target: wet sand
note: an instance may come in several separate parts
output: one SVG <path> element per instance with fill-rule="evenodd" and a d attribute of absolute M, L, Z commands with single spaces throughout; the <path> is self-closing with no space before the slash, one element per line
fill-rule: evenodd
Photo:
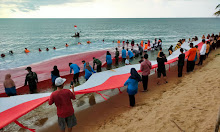
<path fill-rule="evenodd" d="M 220 72 L 219 68 L 220 62 L 220 55 L 214 56 L 220 53 L 220 48 L 210 54 L 209 58 L 205 60 L 203 66 L 196 66 L 194 72 L 190 73 L 186 73 L 186 68 L 184 68 L 184 76 L 181 78 L 177 78 L 177 66 L 172 67 L 170 72 L 167 70 L 168 84 L 156 85 L 156 76 L 155 74 L 149 77 L 149 91 L 145 93 L 139 92 L 136 96 L 136 107 L 132 108 L 129 108 L 128 96 L 125 90 L 124 92 L 112 97 L 106 101 L 95 105 L 89 108 L 76 113 L 78 123 L 76 127 L 74 127 L 73 131 L 82 132 L 107 131 L 107 132 L 116 131 L 151 131 L 155 132 L 164 131 L 180 131 L 175 123 L 182 129 L 186 131 L 210 132 L 213 131 L 217 116 L 220 103 L 219 104 L 220 95 Z M 57 123 L 56 123 L 43 129 L 39 129 L 40 132 L 58 132 L 59 130 Z M 142 84 L 139 85 L 139 90 L 142 90 Z"/>

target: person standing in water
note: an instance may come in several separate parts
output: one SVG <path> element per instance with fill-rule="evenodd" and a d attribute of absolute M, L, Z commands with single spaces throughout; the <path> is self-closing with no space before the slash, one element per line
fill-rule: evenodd
<path fill-rule="evenodd" d="M 36 73 L 34 72 L 32 72 L 32 68 L 30 67 L 26 67 L 28 68 L 24 69 L 28 71 L 28 75 L 27 73 L 24 86 L 26 86 L 28 82 L 30 92 L 31 94 L 36 93 L 37 93 L 37 88 L 38 78 Z"/>
<path fill-rule="evenodd" d="M 139 45 L 137 44 L 140 54 L 141 57 L 143 53 L 143 48 Z"/>
<path fill-rule="evenodd" d="M 58 123 L 59 127 L 62 132 L 65 132 L 65 128 L 67 125 L 68 129 L 68 132 L 72 132 L 72 127 L 77 125 L 77 121 L 74 113 L 74 109 L 71 100 L 75 100 L 74 86 L 73 85 L 71 86 L 72 92 L 71 91 L 67 89 L 63 89 L 66 79 L 59 77 L 55 80 L 55 85 L 57 86 L 57 90 L 53 92 L 50 96 L 48 103 L 50 105 L 52 105 L 54 102 L 57 108 Z"/>
<path fill-rule="evenodd" d="M 97 72 L 101 72 L 101 70 L 102 62 L 98 59 L 94 57 L 93 58 L 93 70 L 95 66 L 96 63 L 97 67 Z"/>
<path fill-rule="evenodd" d="M 148 54 L 145 54 L 144 56 L 144 60 L 141 64 L 140 69 L 142 72 L 142 81 L 144 90 L 142 91 L 144 92 L 148 91 L 148 77 L 150 73 L 150 71 L 152 67 L 151 63 L 148 59 Z"/>
<path fill-rule="evenodd" d="M 160 52 L 160 57 L 157 57 L 158 69 L 157 68 L 158 77 L 157 81 L 158 79 L 157 83 L 159 86 L 160 82 L 161 74 L 163 74 L 163 76 L 165 83 L 169 83 L 166 81 L 166 75 L 165 62 L 167 62 L 167 60 L 165 54 L 162 52 Z"/>
<path fill-rule="evenodd" d="M 119 56 L 119 52 L 117 47 L 116 49 L 115 56 L 115 64 L 117 68 L 118 66 Z"/>
<path fill-rule="evenodd" d="M 133 38 L 131 42 L 132 50 L 133 48 L 135 43 Z"/>
<path fill-rule="evenodd" d="M 126 43 L 128 48 L 129 41 L 127 39 Z"/>
<path fill-rule="evenodd" d="M 122 51 L 122 55 L 123 63 L 125 63 L 126 57 L 126 51 L 123 46 Z"/>
<path fill-rule="evenodd" d="M 180 51 L 181 53 L 178 58 L 178 77 L 182 77 L 182 73 L 185 59 L 185 54 L 183 52 L 183 48 L 181 48 Z"/>
<path fill-rule="evenodd" d="M 79 75 L 80 69 L 78 65 L 77 64 L 69 63 L 70 71 L 70 75 L 72 73 L 72 69 L 74 71 L 73 80 L 76 85 L 76 81 L 79 85 Z"/>
<path fill-rule="evenodd" d="M 173 46 L 172 44 L 168 50 L 170 56 L 173 52 L 173 48 L 172 50 Z"/>
<path fill-rule="evenodd" d="M 13 96 L 17 95 L 16 92 L 16 87 L 14 82 L 11 78 L 11 74 L 6 74 L 5 76 L 5 80 L 3 84 L 4 84 L 5 92 L 8 96 Z"/>
<path fill-rule="evenodd" d="M 52 86 L 55 87 L 55 82 L 56 78 L 60 77 L 59 71 L 56 65 L 53 67 L 53 71 L 51 71 L 51 72 Z"/>
<path fill-rule="evenodd" d="M 108 50 L 106 56 L 107 70 L 113 69 L 112 68 L 112 60 L 111 55 L 109 51 Z"/>
<path fill-rule="evenodd" d="M 128 86 L 127 91 L 127 92 L 129 96 L 129 98 L 130 106 L 133 107 L 135 106 L 135 94 L 137 94 L 138 88 L 138 82 L 142 81 L 141 80 L 141 77 L 137 72 L 135 68 L 131 68 L 130 74 L 132 75 L 128 78 L 128 79 L 124 84 L 124 86 Z"/>

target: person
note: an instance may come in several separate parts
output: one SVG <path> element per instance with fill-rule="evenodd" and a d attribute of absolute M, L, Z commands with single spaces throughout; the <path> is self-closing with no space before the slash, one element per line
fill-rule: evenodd
<path fill-rule="evenodd" d="M 68 47 L 69 46 L 66 42 L 65 46 Z"/>
<path fill-rule="evenodd" d="M 128 48 L 129 41 L 127 39 L 126 43 Z"/>
<path fill-rule="evenodd" d="M 87 41 L 87 44 L 90 44 L 91 42 L 92 41 Z"/>
<path fill-rule="evenodd" d="M 135 58 L 138 57 L 139 57 L 140 52 L 138 50 L 132 49 L 130 50 L 135 54 Z"/>
<path fill-rule="evenodd" d="M 203 34 L 202 39 L 205 39 L 205 35 L 204 36 Z"/>
<path fill-rule="evenodd" d="M 86 81 L 89 79 L 92 74 L 92 73 L 96 73 L 93 69 L 89 64 L 89 62 L 84 63 L 86 64 L 85 69 L 85 77 Z"/>
<path fill-rule="evenodd" d="M 128 55 L 130 59 L 133 59 L 134 55 L 132 52 L 133 51 L 131 51 L 128 49 L 127 48 Z"/>
<path fill-rule="evenodd" d="M 165 62 L 167 62 L 166 55 L 162 52 L 160 52 L 160 56 L 158 57 L 157 58 L 158 69 L 157 70 L 157 76 L 158 78 L 157 81 L 158 79 L 157 83 L 159 86 L 160 82 L 161 74 L 163 74 L 163 76 L 165 83 L 169 83 L 166 81 L 166 75 Z"/>
<path fill-rule="evenodd" d="M 208 40 L 210 38 L 210 34 L 208 34 L 207 37 Z"/>
<path fill-rule="evenodd" d="M 104 39 L 102 40 L 103 42 L 104 44 Z"/>
<path fill-rule="evenodd" d="M 138 82 L 142 81 L 141 80 L 141 77 L 137 72 L 135 68 L 131 68 L 130 74 L 132 75 L 128 78 L 128 79 L 124 84 L 124 86 L 128 86 L 127 88 L 127 92 L 129 96 L 129 98 L 130 106 L 133 107 L 135 106 L 135 94 L 137 94 L 138 88 Z"/>
<path fill-rule="evenodd" d="M 66 79 L 59 77 L 55 80 L 55 85 L 57 86 L 57 90 L 52 93 L 49 98 L 48 104 L 51 105 L 52 105 L 54 102 L 57 108 L 58 123 L 59 127 L 62 132 L 65 132 L 65 128 L 67 125 L 68 129 L 68 132 L 70 132 L 72 131 L 72 127 L 77 125 L 77 121 L 75 116 L 74 114 L 74 110 L 71 99 L 72 100 L 75 100 L 74 85 L 71 86 L 72 92 L 71 91 L 67 89 L 63 89 Z"/>
<path fill-rule="evenodd" d="M 192 72 L 193 71 L 195 66 L 195 62 L 197 51 L 197 50 L 194 46 L 193 48 L 193 43 L 190 43 L 190 46 L 191 48 L 188 53 L 187 66 L 187 72 Z"/>
<path fill-rule="evenodd" d="M 138 62 L 141 63 L 144 61 L 144 57 L 142 55 L 141 57 L 141 60 Z"/>
<path fill-rule="evenodd" d="M 126 51 L 123 46 L 122 51 L 122 55 L 123 63 L 125 63 L 126 57 Z"/>
<path fill-rule="evenodd" d="M 117 43 L 118 43 L 118 47 L 120 47 L 120 40 L 118 40 Z"/>
<path fill-rule="evenodd" d="M 175 48 L 175 51 L 180 48 L 181 48 L 181 42 L 178 42 Z"/>
<path fill-rule="evenodd" d="M 24 51 L 25 53 L 29 53 L 30 52 L 26 47 Z"/>
<path fill-rule="evenodd" d="M 135 43 L 133 38 L 131 42 L 132 50 L 133 48 Z"/>
<path fill-rule="evenodd" d="M 116 48 L 115 57 L 115 62 L 116 68 L 118 65 L 119 57 L 119 53 L 118 48 Z"/>
<path fill-rule="evenodd" d="M 16 92 L 16 87 L 14 82 L 11 78 L 11 74 L 6 74 L 5 76 L 5 80 L 3 84 L 4 84 L 5 92 L 8 96 L 13 96 L 17 95 Z"/>
<path fill-rule="evenodd" d="M 172 44 L 168 50 L 170 56 L 173 52 L 173 48 L 172 50 L 173 46 Z"/>
<path fill-rule="evenodd" d="M 43 51 L 39 48 L 39 50 L 38 48 L 39 52 Z"/>
<path fill-rule="evenodd" d="M 125 61 L 125 65 L 130 65 L 129 58 L 129 56 L 127 56 Z"/>
<path fill-rule="evenodd" d="M 79 43 L 78 41 L 78 45 L 81 45 L 80 41 Z"/>
<path fill-rule="evenodd" d="M 207 41 L 206 46 L 206 57 L 204 58 L 208 58 L 208 57 L 210 50 L 210 43 L 211 42 Z"/>
<path fill-rule="evenodd" d="M 144 90 L 142 91 L 144 92 L 148 91 L 148 77 L 150 73 L 151 67 L 152 69 L 152 64 L 151 63 L 148 59 L 148 54 L 145 54 L 144 56 L 144 60 L 141 64 L 140 69 L 142 72 L 142 82 Z"/>
<path fill-rule="evenodd" d="M 53 47 L 54 50 L 56 50 L 56 47 Z"/>
<path fill-rule="evenodd" d="M 158 41 L 158 47 L 161 48 L 162 48 L 162 40 L 160 38 Z"/>
<path fill-rule="evenodd" d="M 101 70 L 102 62 L 98 59 L 94 57 L 93 58 L 93 70 L 96 63 L 97 67 L 97 72 L 101 72 Z"/>
<path fill-rule="evenodd" d="M 46 51 L 49 51 L 49 48 L 46 48 Z"/>
<path fill-rule="evenodd" d="M 2 53 L 1 56 L 3 59 L 5 56 L 5 54 Z"/>
<path fill-rule="evenodd" d="M 190 37 L 188 43 L 191 43 L 192 42 L 191 39 Z"/>
<path fill-rule="evenodd" d="M 141 40 L 140 46 L 143 47 L 144 43 L 144 42 L 145 41 Z"/>
<path fill-rule="evenodd" d="M 125 45 L 125 41 L 121 42 L 123 43 L 123 48 Z"/>
<path fill-rule="evenodd" d="M 70 75 L 72 73 L 72 69 L 74 71 L 73 76 L 73 80 L 76 85 L 76 81 L 79 85 L 79 75 L 80 69 L 78 65 L 77 64 L 69 63 L 70 71 Z"/>
<path fill-rule="evenodd" d="M 11 49 L 9 52 L 10 55 L 13 55 L 13 51 Z"/>
<path fill-rule="evenodd" d="M 195 64 L 198 64 L 200 59 L 199 60 L 200 56 L 200 50 L 198 49 L 198 45 L 195 46 L 196 50 L 196 56 L 194 60 Z"/>
<path fill-rule="evenodd" d="M 200 59 L 198 65 L 202 65 L 203 63 L 204 58 L 205 60 L 206 47 L 206 42 L 204 38 L 202 41 L 203 44 L 202 47 L 200 51 Z"/>
<path fill-rule="evenodd" d="M 181 48 L 180 51 L 181 53 L 178 58 L 178 77 L 182 77 L 182 73 L 185 59 L 185 54 L 183 52 L 183 48 Z"/>
<path fill-rule="evenodd" d="M 30 92 L 31 94 L 36 93 L 37 93 L 37 88 L 38 78 L 36 73 L 34 72 L 32 72 L 32 68 L 31 67 L 27 67 L 25 70 L 29 71 L 28 72 L 27 76 L 26 74 L 25 82 L 24 86 L 26 86 L 28 82 Z"/>
<path fill-rule="evenodd" d="M 109 51 L 108 50 L 106 56 L 107 68 L 105 69 L 109 70 L 112 69 L 112 60 L 111 55 Z"/>
<path fill-rule="evenodd" d="M 137 44 L 139 51 L 141 57 L 143 53 L 143 48 L 139 45 Z"/>
<path fill-rule="evenodd" d="M 55 87 L 55 82 L 56 78 L 60 77 L 59 71 L 56 65 L 53 67 L 53 71 L 51 71 L 51 72 L 52 86 Z"/>
<path fill-rule="evenodd" d="M 83 71 L 85 71 L 86 64 L 85 60 L 82 61 L 83 65 Z"/>
<path fill-rule="evenodd" d="M 160 53 L 162 52 L 162 48 L 161 47 L 158 53 L 158 56 L 156 57 L 160 57 Z"/>

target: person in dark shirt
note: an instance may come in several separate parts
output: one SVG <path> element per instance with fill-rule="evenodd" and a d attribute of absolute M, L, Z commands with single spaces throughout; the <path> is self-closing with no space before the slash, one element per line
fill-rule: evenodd
<path fill-rule="evenodd" d="M 168 50 L 170 56 L 173 52 L 173 48 L 172 50 L 173 46 L 172 44 Z"/>
<path fill-rule="evenodd" d="M 32 68 L 31 67 L 27 67 L 25 70 L 29 71 L 28 72 L 27 76 L 26 74 L 25 84 L 24 85 L 26 86 L 28 82 L 30 92 L 31 94 L 36 93 L 37 93 L 37 88 L 38 78 L 36 73 L 34 72 L 32 72 Z"/>
<path fill-rule="evenodd" d="M 178 58 L 178 77 L 182 77 L 182 73 L 185 59 L 185 53 L 184 55 L 183 50 L 181 47 L 180 51 L 181 53 Z"/>
<path fill-rule="evenodd" d="M 161 84 L 160 83 L 161 74 L 163 74 L 163 76 L 165 83 L 169 83 L 166 81 L 166 75 L 165 62 L 167 62 L 166 55 L 162 52 L 161 51 L 159 57 L 157 57 L 158 68 L 157 71 L 158 75 L 158 79 L 157 84 Z"/>
<path fill-rule="evenodd" d="M 115 57 L 115 62 L 116 68 L 118 65 L 119 57 L 119 53 L 118 48 L 116 48 Z"/>
<path fill-rule="evenodd" d="M 94 57 L 93 58 L 93 70 L 95 66 L 96 63 L 97 67 L 97 72 L 101 72 L 101 70 L 102 62 L 98 59 Z"/>

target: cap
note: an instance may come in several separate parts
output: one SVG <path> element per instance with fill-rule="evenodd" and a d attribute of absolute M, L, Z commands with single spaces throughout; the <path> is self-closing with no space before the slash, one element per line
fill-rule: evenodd
<path fill-rule="evenodd" d="M 55 84 L 56 86 L 60 86 L 67 80 L 64 78 L 58 77 L 57 79 L 56 77 Z"/>
<path fill-rule="evenodd" d="M 31 70 L 33 68 L 30 67 L 28 67 L 24 70 Z"/>

